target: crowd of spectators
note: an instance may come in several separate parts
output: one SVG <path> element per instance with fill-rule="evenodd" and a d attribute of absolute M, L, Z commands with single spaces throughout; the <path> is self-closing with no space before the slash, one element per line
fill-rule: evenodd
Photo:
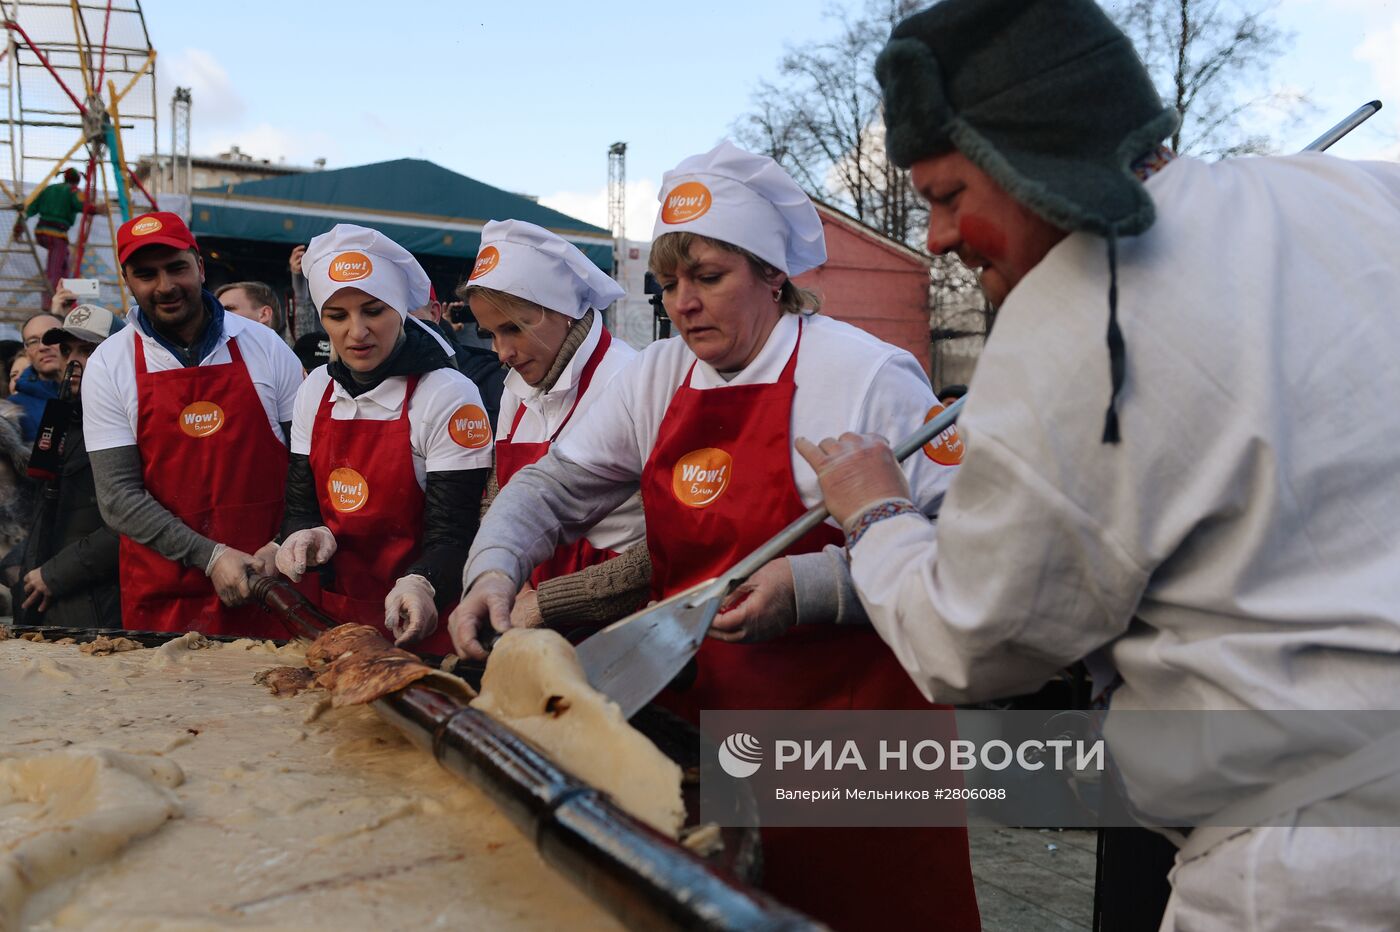
<path fill-rule="evenodd" d="M 96 305 L 80 304 L 75 293 L 56 284 L 48 309 L 37 310 L 18 326 L 0 325 L 0 423 L 0 616 L 9 615 L 22 624 L 112 628 L 121 627 L 118 566 L 118 537 L 103 523 L 82 435 L 80 386 L 83 364 L 103 338 L 121 328 L 124 318 Z M 214 294 L 225 310 L 270 328 L 292 346 L 305 374 L 329 362 L 330 346 L 300 267 L 305 246 L 296 246 L 288 260 L 292 284 L 290 301 L 284 302 L 268 283 L 242 280 L 220 286 Z M 434 295 L 428 304 L 412 312 L 453 345 L 457 367 L 477 384 L 493 424 L 506 374 L 495 354 L 464 323 L 463 304 L 444 305 Z M 57 469 L 31 468 L 31 455 L 40 447 L 55 451 Z M 63 422 L 52 426 L 45 421 L 50 402 L 58 402 L 50 414 Z M 91 330 L 93 320 L 100 320 L 111 329 Z"/>

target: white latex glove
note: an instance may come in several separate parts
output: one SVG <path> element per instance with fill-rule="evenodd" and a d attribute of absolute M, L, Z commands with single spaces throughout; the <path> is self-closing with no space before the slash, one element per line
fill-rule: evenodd
<path fill-rule="evenodd" d="M 250 578 L 257 573 L 258 561 L 254 556 L 222 544 L 217 544 L 205 571 L 223 604 L 227 606 L 234 606 L 244 603 L 251 595 Z"/>
<path fill-rule="evenodd" d="M 848 432 L 835 439 L 827 438 L 815 444 L 804 438 L 796 438 L 795 447 L 816 472 L 828 510 L 844 528 L 871 506 L 882 501 L 893 499 L 911 499 L 909 485 L 886 439 L 873 434 L 857 434 Z"/>
<path fill-rule="evenodd" d="M 273 577 L 277 576 L 276 558 L 279 551 L 279 546 L 275 541 L 271 541 L 252 554 L 257 562 L 257 573 L 262 576 Z"/>
<path fill-rule="evenodd" d="M 329 561 L 337 549 L 335 538 L 327 527 L 321 526 L 294 532 L 283 542 L 277 553 L 275 561 L 277 570 L 294 582 L 300 581 L 307 568 L 323 565 Z"/>
<path fill-rule="evenodd" d="M 400 577 L 385 598 L 385 624 L 387 629 L 395 635 L 395 646 L 412 643 L 424 639 L 437 628 L 438 614 L 435 604 L 435 589 L 425 577 L 415 574 Z"/>
<path fill-rule="evenodd" d="M 785 633 L 796 621 L 795 587 L 791 568 L 786 557 L 780 557 L 767 563 L 737 589 L 724 601 L 708 632 L 709 636 L 729 642 L 752 642 L 768 640 Z"/>
<path fill-rule="evenodd" d="M 487 651 L 476 637 L 481 624 L 486 623 L 500 633 L 512 628 L 511 613 L 517 593 L 517 586 L 505 573 L 490 570 L 478 577 L 449 617 L 449 631 L 457 654 L 462 657 L 478 660 L 487 658 Z"/>

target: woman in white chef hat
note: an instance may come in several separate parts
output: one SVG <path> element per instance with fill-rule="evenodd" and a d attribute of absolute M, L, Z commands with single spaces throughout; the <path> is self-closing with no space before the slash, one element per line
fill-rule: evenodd
<path fill-rule="evenodd" d="M 478 625 L 510 626 L 512 601 L 530 569 L 555 547 L 640 489 L 653 567 L 652 597 L 662 599 L 726 570 L 822 499 L 814 472 L 793 448 L 792 437 L 873 432 L 897 439 L 913 432 L 937 405 L 925 373 L 911 355 L 844 323 L 816 314 L 817 301 L 791 280 L 826 261 L 822 223 L 810 199 L 776 163 L 726 143 L 681 163 L 663 179 L 650 263 L 679 337 L 648 346 L 541 461 L 504 487 L 482 525 L 464 575 L 469 590 L 449 622 L 455 644 L 463 654 L 479 656 Z M 694 721 L 702 709 L 930 709 L 863 615 L 842 556 L 843 530 L 828 521 L 740 588 L 722 609 L 698 654 L 698 674 L 689 689 L 664 691 L 659 701 Z M 965 834 L 962 829 L 765 830 L 765 888 L 834 927 L 916 926 L 962 929 L 978 926 Z M 913 499 L 928 515 L 936 511 L 957 457 L 945 444 L 915 456 L 905 463 Z"/>
<path fill-rule="evenodd" d="M 475 266 L 459 297 L 469 302 L 480 335 L 490 340 L 502 364 L 508 367 L 496 428 L 495 488 L 505 488 L 520 470 L 544 457 L 553 443 L 566 434 L 637 353 L 625 343 L 614 339 L 602 321 L 602 311 L 625 294 L 623 289 L 575 246 L 547 229 L 520 220 L 490 221 L 484 228 Z M 516 624 L 606 622 L 626 614 L 645 601 L 650 572 L 640 500 L 634 495 L 571 543 L 563 543 L 531 572 L 530 587 L 519 596 L 513 610 Z M 609 561 L 608 569 L 580 574 Z M 488 486 L 487 501 L 492 500 L 496 490 Z M 626 550 L 623 563 L 612 561 Z"/>
<path fill-rule="evenodd" d="M 457 601 L 462 564 L 478 524 L 480 502 L 492 465 L 492 433 L 477 387 L 454 367 L 451 348 L 436 332 L 406 312 L 429 302 L 430 280 L 410 252 L 376 230 L 342 223 L 311 241 L 301 263 L 331 346 L 331 362 L 310 372 L 297 394 L 292 425 L 286 508 L 277 569 L 295 581 L 310 567 L 329 565 L 321 583 L 321 608 L 338 620 L 372 625 L 426 653 L 449 653 L 452 644 L 437 615 Z"/>

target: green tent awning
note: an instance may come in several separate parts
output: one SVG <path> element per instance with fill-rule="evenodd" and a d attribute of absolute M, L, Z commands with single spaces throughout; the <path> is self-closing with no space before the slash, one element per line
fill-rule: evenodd
<path fill-rule="evenodd" d="M 536 223 L 571 241 L 606 272 L 612 267 L 612 238 L 608 231 L 543 206 L 526 197 L 504 191 L 421 159 L 402 159 L 349 168 L 302 173 L 195 191 L 192 200 L 192 230 L 196 235 L 292 244 L 303 243 L 342 222 L 374 227 L 416 254 L 471 260 L 477 253 L 482 229 L 489 220 L 518 219 Z"/>

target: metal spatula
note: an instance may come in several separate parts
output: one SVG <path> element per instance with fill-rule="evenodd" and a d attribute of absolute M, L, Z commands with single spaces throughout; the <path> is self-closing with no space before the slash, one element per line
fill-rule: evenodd
<path fill-rule="evenodd" d="M 724 599 L 759 569 L 782 554 L 830 515 L 825 506 L 818 504 L 720 577 L 706 581 L 616 622 L 581 643 L 576 651 L 590 683 L 618 704 L 629 718 L 644 706 L 679 673 L 700 646 Z M 960 398 L 895 448 L 895 457 L 902 462 L 925 444 L 954 424 L 964 402 Z"/>

